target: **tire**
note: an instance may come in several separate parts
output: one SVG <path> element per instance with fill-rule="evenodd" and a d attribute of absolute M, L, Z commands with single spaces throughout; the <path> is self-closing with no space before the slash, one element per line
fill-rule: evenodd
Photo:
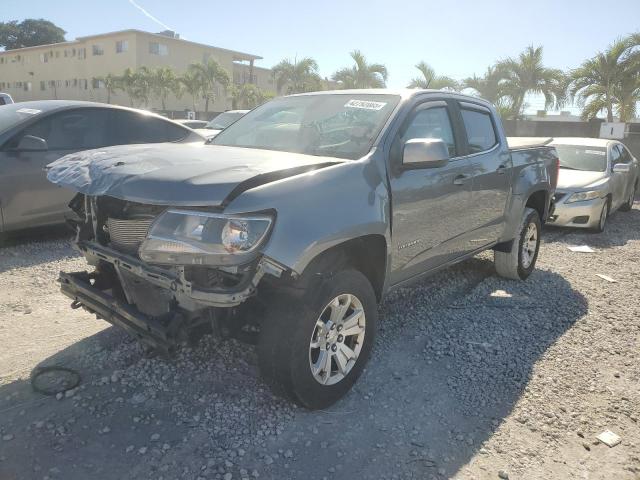
<path fill-rule="evenodd" d="M 531 208 L 525 208 L 523 219 L 518 235 L 514 241 L 510 252 L 506 252 L 494 251 L 494 263 L 498 275 L 507 278 L 518 280 L 525 280 L 533 272 L 538 255 L 541 239 L 541 223 L 539 215 L 537 211 Z"/>
<path fill-rule="evenodd" d="M 299 404 L 310 409 L 320 409 L 328 407 L 344 396 L 358 379 L 370 355 L 375 336 L 377 320 L 377 303 L 375 294 L 369 280 L 359 271 L 348 269 L 339 271 L 318 280 L 317 288 L 309 288 L 299 297 L 281 294 L 273 302 L 273 307 L 262 323 L 258 346 L 258 357 L 261 373 L 276 393 L 285 395 Z M 351 318 L 351 323 L 342 325 L 338 320 L 334 329 L 330 327 L 332 311 L 336 321 L 344 309 L 343 318 Z M 355 361 L 345 360 L 346 355 L 356 354 Z M 343 336 L 339 331 L 361 332 Z M 337 298 L 340 302 L 334 304 L 335 312 L 330 304 Z M 316 364 L 316 376 L 312 371 L 312 362 Z M 328 364 L 321 362 L 321 354 L 323 359 L 329 358 Z M 359 310 L 363 313 L 356 317 Z"/>
<path fill-rule="evenodd" d="M 600 214 L 599 221 L 598 225 L 591 230 L 594 233 L 603 233 L 606 228 L 606 222 L 608 218 L 609 214 L 610 206 L 610 202 L 608 199 L 603 206 Z"/>
<path fill-rule="evenodd" d="M 634 185 L 630 194 L 630 196 L 624 204 L 619 207 L 619 210 L 625 212 L 631 211 L 634 203 L 637 186 L 638 185 Z"/>

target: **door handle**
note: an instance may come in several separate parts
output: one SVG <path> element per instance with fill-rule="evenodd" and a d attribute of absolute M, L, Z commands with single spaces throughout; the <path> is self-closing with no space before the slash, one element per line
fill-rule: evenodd
<path fill-rule="evenodd" d="M 507 168 L 505 164 L 501 164 L 497 169 L 496 172 L 499 174 L 504 174 L 506 172 Z"/>
<path fill-rule="evenodd" d="M 465 184 L 468 177 L 467 175 L 459 175 L 455 177 L 453 183 L 455 185 L 463 185 Z"/>

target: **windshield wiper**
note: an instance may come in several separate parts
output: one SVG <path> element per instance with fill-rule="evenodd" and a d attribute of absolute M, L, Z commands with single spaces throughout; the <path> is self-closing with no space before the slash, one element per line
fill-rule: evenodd
<path fill-rule="evenodd" d="M 561 165 L 560 164 L 559 168 L 573 170 L 583 171 L 583 170 L 578 168 L 572 167 Z"/>

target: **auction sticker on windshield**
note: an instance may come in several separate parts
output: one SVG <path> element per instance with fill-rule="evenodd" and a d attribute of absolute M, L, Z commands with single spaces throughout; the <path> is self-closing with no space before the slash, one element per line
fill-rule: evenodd
<path fill-rule="evenodd" d="M 381 102 L 361 100 L 351 99 L 343 106 L 346 107 L 364 109 L 370 110 L 374 110 L 378 111 L 385 107 L 388 104 L 385 102 Z"/>
<path fill-rule="evenodd" d="M 26 108 L 22 108 L 15 111 L 18 113 L 28 114 L 31 115 L 36 115 L 42 112 L 40 111 L 42 110 Z"/>

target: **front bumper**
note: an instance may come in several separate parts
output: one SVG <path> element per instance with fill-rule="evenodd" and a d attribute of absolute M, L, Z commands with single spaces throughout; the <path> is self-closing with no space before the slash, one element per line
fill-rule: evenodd
<path fill-rule="evenodd" d="M 598 226 L 601 212 L 606 201 L 605 197 L 592 200 L 568 203 L 564 202 L 572 194 L 568 193 L 559 201 L 555 203 L 555 208 L 552 215 L 550 215 L 547 221 L 548 225 L 563 227 L 586 228 L 594 228 Z"/>
<path fill-rule="evenodd" d="M 133 257 L 92 242 L 80 241 L 76 245 L 90 263 L 97 266 L 94 272 L 59 273 L 61 292 L 73 300 L 72 308 L 83 308 L 112 324 L 120 327 L 159 350 L 167 352 L 180 341 L 186 325 L 208 318 L 210 307 L 227 308 L 237 306 L 255 293 L 257 285 L 266 272 L 276 276 L 281 272 L 276 265 L 263 257 L 236 286 L 205 290 L 197 288 L 184 278 L 184 268 L 166 269 L 150 266 Z M 142 308 L 130 299 L 127 285 L 122 279 L 126 277 L 135 277 L 142 280 L 143 294 L 154 301 L 153 290 L 161 292 L 161 296 L 167 299 L 167 308 L 162 314 L 154 314 Z"/>

